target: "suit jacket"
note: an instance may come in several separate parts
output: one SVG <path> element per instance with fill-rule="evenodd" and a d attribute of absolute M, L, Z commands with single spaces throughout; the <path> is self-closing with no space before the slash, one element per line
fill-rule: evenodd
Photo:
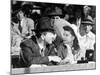
<path fill-rule="evenodd" d="M 67 47 L 62 43 L 58 45 L 57 48 L 57 54 L 60 58 L 61 57 L 62 60 L 66 58 L 68 51 L 67 52 Z"/>
<path fill-rule="evenodd" d="M 36 41 L 36 39 L 33 35 L 33 37 L 23 42 L 22 42 L 20 46 L 21 46 L 22 51 L 21 54 L 22 52 L 21 57 L 24 62 L 24 66 L 27 67 L 28 67 L 33 64 L 47 64 L 48 66 L 49 61 L 48 56 L 51 55 L 55 55 L 56 53 L 54 49 L 54 46 L 53 45 L 49 46 L 51 45 L 47 45 L 44 53 L 44 56 L 41 56 L 40 51 L 40 49 Z"/>

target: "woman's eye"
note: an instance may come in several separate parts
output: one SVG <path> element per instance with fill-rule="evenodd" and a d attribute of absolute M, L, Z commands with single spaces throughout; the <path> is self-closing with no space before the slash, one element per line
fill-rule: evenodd
<path fill-rule="evenodd" d="M 68 36 L 68 34 L 64 35 L 67 36 Z"/>
<path fill-rule="evenodd" d="M 63 34 L 65 36 L 69 36 L 67 34 Z"/>

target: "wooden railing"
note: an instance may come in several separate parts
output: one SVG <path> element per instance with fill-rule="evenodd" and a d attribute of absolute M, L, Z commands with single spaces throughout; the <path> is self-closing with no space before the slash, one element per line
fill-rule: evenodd
<path fill-rule="evenodd" d="M 28 68 L 19 68 L 11 69 L 11 74 L 24 74 L 37 73 L 50 72 L 64 71 L 68 71 L 79 70 L 85 70 L 96 69 L 96 63 L 94 62 L 90 63 L 78 64 L 70 64 L 62 65 L 52 66 L 42 67 Z"/>

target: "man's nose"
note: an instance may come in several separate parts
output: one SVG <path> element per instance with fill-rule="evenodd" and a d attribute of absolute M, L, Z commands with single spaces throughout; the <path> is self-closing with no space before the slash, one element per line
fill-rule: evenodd
<path fill-rule="evenodd" d="M 56 38 L 52 38 L 52 41 L 56 40 L 54 39 Z"/>

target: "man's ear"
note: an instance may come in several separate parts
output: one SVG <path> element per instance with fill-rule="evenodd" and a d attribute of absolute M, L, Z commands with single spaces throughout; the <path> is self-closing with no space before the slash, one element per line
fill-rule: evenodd
<path fill-rule="evenodd" d="M 91 29 L 91 31 L 93 27 L 91 26 L 90 25 Z"/>

